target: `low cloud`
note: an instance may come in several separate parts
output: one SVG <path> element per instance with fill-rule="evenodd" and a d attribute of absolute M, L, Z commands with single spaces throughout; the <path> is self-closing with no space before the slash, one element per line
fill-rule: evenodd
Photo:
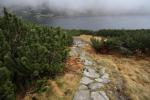
<path fill-rule="evenodd" d="M 150 0 L 0 0 L 0 4 L 7 7 L 17 8 L 30 7 L 36 8 L 38 9 L 46 7 L 50 9 L 51 11 L 59 13 L 64 13 L 68 15 L 85 15 L 83 14 L 90 15 L 114 15 L 131 14 L 150 14 Z"/>

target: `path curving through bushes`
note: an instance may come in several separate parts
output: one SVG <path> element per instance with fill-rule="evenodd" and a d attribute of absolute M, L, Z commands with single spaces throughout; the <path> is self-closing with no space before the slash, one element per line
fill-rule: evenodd
<path fill-rule="evenodd" d="M 105 67 L 97 64 L 91 57 L 89 57 L 82 47 L 85 47 L 83 46 L 90 45 L 86 42 L 85 42 L 78 38 L 74 38 L 74 44 L 72 48 L 71 49 L 70 55 L 75 56 L 79 56 L 79 57 L 83 63 L 84 66 L 83 75 L 80 81 L 80 84 L 74 96 L 73 100 L 109 100 L 109 98 L 106 93 L 106 92 L 101 89 L 102 88 L 107 84 L 110 82 L 111 82 L 109 76 L 109 74 L 105 71 Z"/>

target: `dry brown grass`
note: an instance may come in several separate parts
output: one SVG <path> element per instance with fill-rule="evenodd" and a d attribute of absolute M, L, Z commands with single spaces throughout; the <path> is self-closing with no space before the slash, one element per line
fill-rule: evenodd
<path fill-rule="evenodd" d="M 37 94 L 37 93 L 25 96 L 26 97 L 22 100 L 32 100 L 33 96 L 35 98 L 37 98 L 37 100 L 72 100 L 72 99 L 79 84 L 79 83 L 81 76 L 82 68 L 83 68 L 81 63 L 80 63 L 78 58 L 74 57 L 70 57 L 72 58 L 69 58 L 66 64 L 66 68 L 64 74 L 61 75 L 56 77 L 56 79 L 52 80 L 48 80 L 47 85 L 48 87 L 49 85 L 49 89 L 47 89 L 47 91 L 40 94 Z"/>
<path fill-rule="evenodd" d="M 90 42 L 90 39 L 93 37 L 99 40 L 103 39 L 101 37 L 97 37 L 89 35 L 80 35 L 79 38 L 87 42 Z"/>
<path fill-rule="evenodd" d="M 91 57 L 102 64 L 102 63 L 106 65 L 107 69 L 107 70 L 110 74 L 114 83 L 115 84 L 117 77 L 121 75 L 124 81 L 124 93 L 128 96 L 133 100 L 150 100 L 150 58 L 147 57 L 143 58 L 137 58 L 135 57 L 127 58 L 120 55 L 115 54 L 111 55 L 108 55 L 96 54 L 93 49 L 89 46 L 86 46 L 85 49 Z M 83 41 L 86 41 L 86 37 L 85 35 L 83 39 L 83 37 L 80 38 L 85 40 Z M 87 39 L 90 39 L 89 38 L 89 36 L 87 36 Z M 88 42 L 89 40 L 87 40 Z"/>

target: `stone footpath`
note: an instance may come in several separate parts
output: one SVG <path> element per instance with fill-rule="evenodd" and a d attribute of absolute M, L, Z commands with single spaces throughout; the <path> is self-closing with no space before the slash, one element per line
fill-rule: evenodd
<path fill-rule="evenodd" d="M 76 92 L 74 97 L 73 100 L 109 100 L 109 98 L 106 94 L 105 91 L 102 91 L 101 87 L 102 88 L 107 84 L 110 82 L 109 76 L 108 72 L 107 74 L 104 67 L 99 65 L 90 58 L 82 48 L 84 46 L 89 44 L 85 42 L 84 42 L 79 39 L 74 39 L 74 47 L 73 45 L 71 52 L 69 53 L 73 56 L 79 56 L 84 65 L 83 76 L 81 79 L 80 84 L 78 88 L 77 92 Z"/>

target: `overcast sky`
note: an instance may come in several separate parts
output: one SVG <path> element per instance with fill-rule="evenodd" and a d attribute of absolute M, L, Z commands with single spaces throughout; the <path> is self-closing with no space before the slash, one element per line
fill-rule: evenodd
<path fill-rule="evenodd" d="M 52 11 L 59 12 L 63 12 L 68 14 L 69 15 L 82 14 L 86 14 L 86 13 L 99 15 L 108 14 L 150 14 L 150 0 L 0 0 L 0 4 L 2 5 L 16 7 L 24 7 L 29 6 L 37 8 L 42 5 L 44 4 L 48 6 Z"/>

